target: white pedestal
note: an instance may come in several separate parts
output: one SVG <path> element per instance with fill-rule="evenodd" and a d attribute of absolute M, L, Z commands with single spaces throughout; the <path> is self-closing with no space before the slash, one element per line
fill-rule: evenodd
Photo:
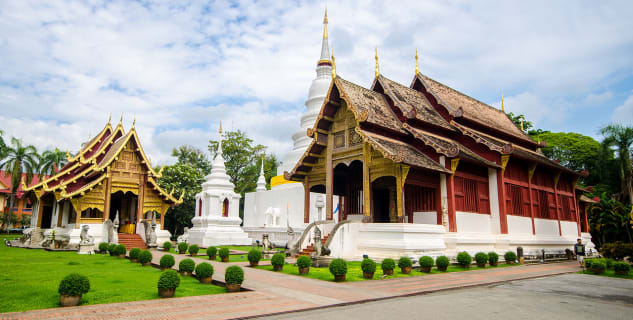
<path fill-rule="evenodd" d="M 189 244 L 195 244 L 204 248 L 211 246 L 242 245 L 252 245 L 252 239 L 248 237 L 248 235 L 240 226 L 242 220 L 238 217 L 196 217 L 192 220 L 194 227 L 189 230 Z"/>

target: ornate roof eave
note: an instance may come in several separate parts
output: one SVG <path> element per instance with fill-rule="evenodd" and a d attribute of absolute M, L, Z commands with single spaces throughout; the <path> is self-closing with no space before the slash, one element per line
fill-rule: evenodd
<path fill-rule="evenodd" d="M 100 177 L 76 190 L 70 193 L 68 193 L 64 190 L 61 191 L 61 197 L 64 198 L 71 198 L 77 195 L 81 195 L 82 196 L 87 192 L 88 192 L 95 187 L 101 184 L 104 179 L 107 178 L 107 174 L 105 174 Z"/>
<path fill-rule="evenodd" d="M 91 140 L 74 156 L 72 158 L 68 159 L 68 162 L 73 162 L 82 159 L 84 154 L 92 150 L 92 149 L 101 139 L 108 131 L 108 130 L 112 133 L 113 129 L 110 122 L 108 122 L 104 128 Z"/>
<path fill-rule="evenodd" d="M 434 149 L 437 153 L 442 154 L 448 157 L 456 157 L 459 153 L 459 148 L 456 144 L 441 138 L 437 137 L 435 138 L 443 140 L 451 144 L 451 148 L 444 148 L 433 141 L 426 136 L 420 133 L 421 129 L 414 128 L 410 125 L 404 122 L 403 127 L 409 132 L 417 139 L 421 141 L 426 145 Z"/>
<path fill-rule="evenodd" d="M 181 204 L 184 200 L 185 190 L 183 189 L 181 193 L 180 199 L 176 199 L 173 195 L 174 189 L 169 193 L 168 193 L 158 185 L 158 184 L 152 177 L 148 177 L 148 181 L 158 193 L 162 196 L 167 200 L 173 202 L 173 204 L 177 205 Z"/>
<path fill-rule="evenodd" d="M 490 142 L 487 137 L 484 136 L 479 133 L 459 124 L 454 121 L 450 121 L 450 125 L 451 124 L 457 128 L 462 134 L 471 138 L 477 143 L 482 144 L 491 150 L 499 153 L 505 155 L 511 154 L 514 150 L 514 146 L 510 143 L 506 143 L 503 147 L 498 146 Z"/>
<path fill-rule="evenodd" d="M 142 163 L 144 163 L 150 175 L 159 178 L 163 175 L 157 172 L 152 168 L 149 160 L 145 154 L 143 150 L 137 135 L 134 127 L 132 127 L 128 133 L 120 139 L 125 139 L 121 144 L 118 149 L 114 151 L 115 155 L 111 157 L 104 163 L 98 165 L 98 169 L 103 170 L 109 166 L 114 160 L 118 158 L 118 154 L 124 149 L 127 143 L 133 136 L 137 147 L 138 148 L 134 151 L 138 151 L 142 158 Z"/>
<path fill-rule="evenodd" d="M 388 97 L 392 100 L 394 104 L 399 110 L 403 111 L 402 103 L 393 92 L 390 87 L 384 83 L 382 73 L 377 77 L 376 77 L 372 85 L 372 90 L 377 83 L 382 87 Z M 413 108 L 408 112 L 402 114 L 408 119 L 415 119 L 417 115 L 417 110 Z"/>
<path fill-rule="evenodd" d="M 49 177 L 49 178 L 39 182 L 38 184 L 32 186 L 25 189 L 23 187 L 23 191 L 29 191 L 37 189 L 43 187 L 44 185 L 62 178 L 60 177 L 75 169 L 82 164 L 78 163 L 80 162 L 75 162 L 75 163 L 64 170 L 60 172 L 59 172 L 55 175 Z"/>
<path fill-rule="evenodd" d="M 95 162 L 97 157 L 108 152 L 109 148 L 107 147 L 112 144 L 116 141 L 115 138 L 120 131 L 122 137 L 126 134 L 121 123 L 119 123 L 112 133 L 107 137 L 105 141 L 102 142 L 98 150 L 88 159 L 84 157 L 84 154 L 82 154 L 79 160 L 82 164 L 87 164 L 91 162 Z"/>
<path fill-rule="evenodd" d="M 414 78 L 410 87 L 413 88 L 416 80 L 420 82 L 424 87 L 428 93 L 432 95 L 436 100 L 441 105 L 445 108 L 450 116 L 454 118 L 459 118 L 463 116 L 463 109 L 460 107 L 455 108 L 446 103 L 445 101 L 431 90 L 422 77 L 422 73 L 419 73 L 414 76 Z"/>

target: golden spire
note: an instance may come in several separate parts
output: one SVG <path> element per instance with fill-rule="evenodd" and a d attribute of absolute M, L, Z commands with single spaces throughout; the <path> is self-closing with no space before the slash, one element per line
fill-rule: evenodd
<path fill-rule="evenodd" d="M 111 123 L 111 113 L 109 113 L 109 116 L 108 123 Z"/>
<path fill-rule="evenodd" d="M 375 69 L 375 75 L 377 78 L 380 74 L 379 69 L 379 65 L 377 52 L 377 48 L 376 46 L 375 53 L 375 60 L 376 64 Z"/>
<path fill-rule="evenodd" d="M 328 38 L 327 26 L 328 22 L 327 13 L 327 6 L 325 9 L 325 14 L 323 22 L 324 26 L 324 29 L 323 38 L 326 39 Z"/>
<path fill-rule="evenodd" d="M 332 79 L 336 79 L 336 70 L 335 59 L 333 49 L 332 47 L 332 53 L 331 57 L 332 61 Z"/>
<path fill-rule="evenodd" d="M 524 130 L 524 121 L 522 117 L 520 120 L 520 127 L 523 132 Z"/>
<path fill-rule="evenodd" d="M 122 124 L 123 113 L 121 113 L 119 124 Z"/>
<path fill-rule="evenodd" d="M 416 64 L 415 75 L 417 76 L 419 73 L 419 66 L 418 55 L 418 51 L 416 48 L 416 53 L 415 58 Z"/>
<path fill-rule="evenodd" d="M 135 122 L 136 118 L 135 117 L 135 113 L 133 117 L 133 121 L 132 128 L 136 127 L 135 126 Z"/>
<path fill-rule="evenodd" d="M 503 93 L 502 92 L 501 103 L 501 109 L 504 113 L 505 112 L 504 103 Z"/>
<path fill-rule="evenodd" d="M 72 158 L 67 148 L 66 153 L 67 162 L 68 160 L 69 162 L 71 158 Z"/>

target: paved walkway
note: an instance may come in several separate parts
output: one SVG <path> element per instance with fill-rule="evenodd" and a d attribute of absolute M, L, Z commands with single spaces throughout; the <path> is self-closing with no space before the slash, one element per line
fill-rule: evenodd
<path fill-rule="evenodd" d="M 0 314 L 0 319 L 177 319 L 226 319 L 248 317 L 321 307 L 361 302 L 470 286 L 574 272 L 580 270 L 575 262 L 566 263 L 491 269 L 403 278 L 345 283 L 336 283 L 251 268 L 244 268 L 245 280 L 242 286 L 253 291 L 227 294 L 142 301 L 39 310 L 17 313 Z M 223 280 L 226 267 L 233 265 L 247 265 L 247 262 L 237 263 L 224 263 L 211 261 L 214 267 L 214 279 Z M 164 252 L 154 251 L 153 263 L 157 264 Z M 175 254 L 176 264 L 189 256 Z M 196 264 L 210 261 L 205 257 L 196 257 Z"/>

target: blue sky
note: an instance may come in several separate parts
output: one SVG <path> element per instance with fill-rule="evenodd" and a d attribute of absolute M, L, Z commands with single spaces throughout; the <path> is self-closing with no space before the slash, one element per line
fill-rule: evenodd
<path fill-rule="evenodd" d="M 54 147 L 76 150 L 80 144 L 101 129 L 111 113 L 115 123 L 123 112 L 124 126 L 130 127 L 134 114 L 144 147 L 156 165 L 173 162 L 169 155 L 172 148 L 186 143 L 206 150 L 208 139 L 216 137 L 220 118 L 227 129 L 240 129 L 281 157 L 291 148 L 291 134 L 297 130 L 320 50 L 324 1 L 235 1 L 231 2 L 173 1 L 1 1 L 0 8 L 0 127 L 6 137 L 17 136 L 42 150 Z M 415 49 L 419 49 L 422 73 L 498 108 L 502 92 L 507 110 L 524 114 L 540 128 L 556 131 L 575 131 L 598 138 L 597 128 L 613 121 L 633 125 L 633 10 L 633 1 L 397 1 L 328 1 L 330 45 L 335 49 L 338 75 L 367 87 L 372 83 L 374 70 L 374 47 L 378 47 L 382 75 L 408 85 L 413 77 Z"/>

